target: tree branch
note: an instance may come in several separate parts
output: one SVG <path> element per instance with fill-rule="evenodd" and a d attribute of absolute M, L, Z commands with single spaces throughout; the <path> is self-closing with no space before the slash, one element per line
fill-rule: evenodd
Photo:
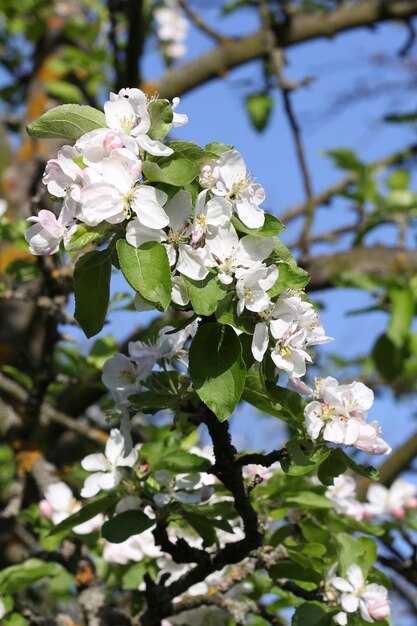
<path fill-rule="evenodd" d="M 394 19 L 405 20 L 417 14 L 417 0 L 362 0 L 361 2 L 345 3 L 329 12 L 297 13 L 284 23 L 276 26 L 275 30 L 281 48 L 287 48 L 294 45 L 324 37 L 328 37 L 360 27 L 364 27 Z M 233 41 L 224 42 L 212 50 L 183 65 L 169 70 L 158 80 L 151 82 L 161 97 L 171 99 L 176 96 L 184 94 L 219 76 L 224 76 L 227 71 L 253 60 L 263 57 L 267 52 L 267 43 L 262 29 L 253 34 Z"/>

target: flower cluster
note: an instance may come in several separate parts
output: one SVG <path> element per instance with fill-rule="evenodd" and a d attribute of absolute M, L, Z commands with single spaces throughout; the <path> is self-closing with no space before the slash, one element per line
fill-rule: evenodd
<path fill-rule="evenodd" d="M 189 26 L 189 22 L 185 17 L 176 0 L 165 0 L 164 4 L 153 12 L 157 27 L 157 36 L 162 44 L 163 52 L 171 59 L 177 59 L 183 56 L 186 52 L 185 41 L 187 37 Z"/>
<path fill-rule="evenodd" d="M 331 576 L 328 583 L 330 587 L 328 591 L 329 599 L 334 600 L 335 596 L 334 589 L 337 590 L 336 598 L 343 610 L 335 616 L 335 621 L 342 626 L 346 625 L 348 621 L 347 614 L 355 613 L 359 610 L 362 619 L 367 622 L 372 622 L 387 619 L 390 614 L 390 605 L 388 599 L 388 592 L 386 588 L 380 585 L 374 583 L 370 584 L 366 583 L 361 569 L 358 565 L 354 564 L 347 569 L 346 579 L 338 576 Z"/>
<path fill-rule="evenodd" d="M 298 292 L 288 291 L 279 296 L 276 302 L 260 314 L 262 320 L 256 324 L 252 343 L 252 352 L 255 359 L 260 362 L 263 360 L 272 335 L 274 345 L 271 352 L 271 357 L 275 364 L 278 372 L 282 371 L 287 372 L 292 379 L 302 377 L 306 371 L 306 362 L 310 363 L 312 359 L 307 350 L 309 346 L 326 343 L 333 340 L 325 335 L 324 329 L 312 304 L 302 299 Z"/>
<path fill-rule="evenodd" d="M 345 475 L 341 475 L 334 479 L 334 484 L 328 488 L 326 495 L 331 501 L 336 512 L 342 514 L 348 515 L 358 520 L 370 520 L 390 516 L 395 519 L 400 520 L 406 516 L 408 511 L 417 509 L 417 486 L 401 478 L 394 481 L 390 487 L 379 484 L 373 484 L 369 486 L 365 502 L 359 502 L 356 497 L 356 483 L 353 477 Z"/>
<path fill-rule="evenodd" d="M 374 395 L 372 391 L 362 383 L 357 381 L 344 385 L 339 384 L 337 380 L 331 377 L 327 377 L 316 381 L 316 389 L 314 393 L 315 400 L 307 404 L 304 412 L 307 432 L 312 439 L 316 440 L 321 437 L 326 441 L 352 446 L 371 454 L 386 454 L 390 453 L 390 447 L 380 436 L 380 430 L 376 422 L 366 423 L 367 412 L 373 404 Z"/>

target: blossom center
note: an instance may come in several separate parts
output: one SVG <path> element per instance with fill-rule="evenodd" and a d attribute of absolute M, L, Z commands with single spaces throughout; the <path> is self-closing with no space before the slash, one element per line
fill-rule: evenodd
<path fill-rule="evenodd" d="M 129 117 L 122 117 L 120 120 L 120 124 L 122 129 L 125 134 L 130 134 L 130 133 L 133 128 L 135 124 L 135 118 L 133 115 Z"/>

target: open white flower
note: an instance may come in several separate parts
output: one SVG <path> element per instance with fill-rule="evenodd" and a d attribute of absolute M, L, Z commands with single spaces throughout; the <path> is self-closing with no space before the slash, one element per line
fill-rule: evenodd
<path fill-rule="evenodd" d="M 232 211 L 232 206 L 225 198 L 213 198 L 207 202 L 207 196 L 208 190 L 202 190 L 197 198 L 194 214 L 194 219 L 192 227 L 192 240 L 194 244 L 198 243 L 204 236 L 215 236 L 219 227 L 224 227 L 230 222 Z"/>
<path fill-rule="evenodd" d="M 141 90 L 134 88 L 122 89 L 117 94 L 111 93 L 109 101 L 105 102 L 104 107 L 107 126 L 111 129 L 119 132 L 124 146 L 136 154 L 138 154 L 140 148 L 146 152 L 155 156 L 168 156 L 173 153 L 173 150 L 158 140 L 152 140 L 147 134 L 151 127 L 151 121 L 147 106 L 147 101 L 146 96 Z"/>
<path fill-rule="evenodd" d="M 277 319 L 270 322 L 270 331 L 276 343 L 271 353 L 271 357 L 275 364 L 278 370 L 287 372 L 291 377 L 298 378 L 302 377 L 306 371 L 306 362 L 311 362 L 312 360 L 309 354 L 305 351 L 306 341 L 306 330 L 302 328 L 298 328 L 297 324 L 293 322 L 286 322 L 281 319 Z"/>
<path fill-rule="evenodd" d="M 81 465 L 86 471 L 95 472 L 87 478 L 81 491 L 81 496 L 87 498 L 94 496 L 102 490 L 110 490 L 117 486 L 122 480 L 123 474 L 119 468 L 135 466 L 138 456 L 138 451 L 127 444 L 124 437 L 118 429 L 112 429 L 105 448 L 105 453 L 90 454 L 81 461 Z"/>
<path fill-rule="evenodd" d="M 403 479 L 399 478 L 393 482 L 391 486 L 388 488 L 381 484 L 373 484 L 368 488 L 367 497 L 368 502 L 364 505 L 366 513 L 371 517 L 375 516 L 390 515 L 398 519 L 402 519 L 405 515 L 408 508 L 417 508 L 417 486 Z"/>
<path fill-rule="evenodd" d="M 168 45 L 166 49 L 167 54 L 172 58 L 178 58 L 184 55 L 186 51 L 185 42 L 188 32 L 189 24 L 178 4 L 172 1 L 166 2 L 164 6 L 158 8 L 154 11 L 154 15 L 157 26 L 157 35 L 160 40 Z"/>
<path fill-rule="evenodd" d="M 57 482 L 48 486 L 45 492 L 45 501 L 41 501 L 39 505 L 42 513 L 47 517 L 49 517 L 55 525 L 67 518 L 81 509 L 81 504 L 75 499 L 71 490 L 64 482 Z M 82 535 L 91 533 L 100 528 L 104 520 L 103 515 L 100 513 L 89 520 L 74 527 L 73 532 Z"/>
<path fill-rule="evenodd" d="M 278 269 L 274 266 L 266 266 L 260 262 L 256 262 L 248 269 L 238 268 L 236 272 L 237 283 L 236 284 L 236 293 L 238 297 L 237 312 L 240 315 L 245 308 L 251 311 L 258 312 L 267 309 L 271 302 L 267 292 L 273 286 L 277 279 L 278 275 Z"/>
<path fill-rule="evenodd" d="M 362 619 L 367 622 L 373 622 L 379 620 L 386 619 L 390 613 L 390 609 L 387 589 L 381 585 L 373 584 L 366 584 L 360 567 L 354 564 L 349 567 L 347 571 L 347 579 L 336 577 L 331 578 L 329 582 L 336 589 L 342 593 L 340 600 L 341 606 L 346 613 L 355 613 L 359 608 Z"/>
<path fill-rule="evenodd" d="M 211 175 L 207 168 L 208 163 L 203 168 L 204 172 L 203 179 L 209 179 L 213 180 L 218 179 L 214 186 L 210 187 L 213 193 L 224 197 L 233 205 L 241 221 L 249 228 L 259 228 L 264 224 L 265 216 L 264 211 L 258 207 L 265 200 L 265 192 L 262 186 L 253 182 L 248 175 L 246 165 L 240 153 L 234 150 L 230 150 L 222 154 L 219 160 L 211 165 Z"/>
<path fill-rule="evenodd" d="M 68 201 L 74 203 L 78 202 L 80 198 L 80 191 L 84 183 L 83 169 L 73 160 L 82 155 L 75 147 L 66 145 L 61 148 L 58 153 L 56 159 L 51 159 L 47 162 L 42 181 L 47 187 L 50 194 L 58 198 L 64 198 Z"/>
<path fill-rule="evenodd" d="M 363 519 L 364 515 L 364 505 L 356 499 L 356 482 L 352 476 L 342 474 L 334 478 L 333 485 L 329 486 L 325 494 L 331 501 L 334 509 L 337 513 L 350 516 L 359 521 Z"/>
<path fill-rule="evenodd" d="M 61 242 L 65 237 L 68 230 L 67 227 L 72 220 L 73 216 L 68 215 L 65 205 L 57 219 L 55 215 L 52 211 L 44 210 L 40 210 L 37 216 L 28 217 L 28 221 L 34 225 L 28 228 L 25 234 L 25 238 L 29 245 L 29 251 L 35 255 L 51 255 L 57 252 Z"/>
<path fill-rule="evenodd" d="M 347 385 L 339 385 L 338 381 L 331 377 L 316 381 L 318 400 L 309 403 L 304 410 L 307 432 L 314 441 L 322 434 L 324 440 L 345 445 L 352 445 L 371 454 L 386 454 L 390 452 L 390 448 L 380 436 L 380 431 L 375 421 L 370 424 L 366 423 L 367 411 L 373 403 L 373 392 L 362 383 L 356 381 Z"/>

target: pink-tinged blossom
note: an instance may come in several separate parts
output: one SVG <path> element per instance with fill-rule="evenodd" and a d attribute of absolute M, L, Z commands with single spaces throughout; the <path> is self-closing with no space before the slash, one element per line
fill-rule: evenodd
<path fill-rule="evenodd" d="M 119 133 L 124 146 L 137 155 L 141 149 L 155 156 L 168 156 L 172 154 L 173 150 L 158 140 L 152 140 L 148 135 L 151 125 L 151 119 L 148 111 L 146 95 L 140 90 L 135 88 L 129 89 L 121 89 L 117 94 L 111 93 L 109 101 L 105 102 L 104 106 L 104 110 L 107 126 L 111 129 Z"/>
<path fill-rule="evenodd" d="M 117 131 L 106 128 L 99 128 L 82 135 L 76 142 L 75 147 L 82 156 L 83 162 L 86 166 L 95 168 L 101 173 L 101 162 L 110 155 L 113 150 L 123 148 L 123 143 L 121 133 Z"/>
<path fill-rule="evenodd" d="M 391 486 L 388 488 L 381 484 L 373 484 L 368 488 L 367 497 L 368 502 L 364 505 L 366 513 L 368 517 L 391 515 L 395 518 L 400 519 L 405 517 L 407 509 L 412 508 L 417 508 L 417 487 L 413 484 L 401 478 L 393 482 Z"/>
<path fill-rule="evenodd" d="M 47 187 L 49 193 L 53 196 L 74 202 L 78 202 L 80 197 L 80 191 L 84 183 L 83 169 L 73 160 L 81 156 L 81 154 L 75 147 L 69 146 L 63 146 L 59 151 L 56 159 L 48 160 L 45 170 L 42 181 Z"/>
<path fill-rule="evenodd" d="M 390 448 L 380 436 L 380 431 L 375 422 L 370 424 L 366 423 L 367 412 L 373 402 L 373 392 L 362 383 L 356 381 L 346 385 L 339 385 L 338 381 L 331 376 L 317 381 L 316 386 L 317 390 L 315 395 L 317 399 L 307 405 L 304 412 L 307 432 L 314 441 L 322 436 L 325 441 L 341 444 L 354 446 L 371 454 L 386 454 L 390 452 Z"/>
<path fill-rule="evenodd" d="M 327 498 L 331 501 L 334 509 L 337 513 L 347 515 L 359 521 L 364 518 L 364 505 L 356 499 L 356 481 L 352 476 L 344 475 L 342 474 L 335 478 L 332 486 L 329 486 L 325 494 Z"/>
<path fill-rule="evenodd" d="M 230 222 L 232 211 L 231 204 L 223 198 L 214 198 L 207 201 L 207 190 L 204 190 L 198 195 L 194 212 L 194 218 L 192 228 L 192 242 L 195 244 L 199 242 L 206 236 L 215 236 L 219 227 L 224 227 Z"/>
<path fill-rule="evenodd" d="M 74 497 L 69 487 L 64 482 L 57 482 L 50 485 L 45 492 L 45 499 L 38 504 L 43 515 L 48 518 L 56 525 L 81 509 L 81 505 Z M 91 533 L 100 528 L 104 520 L 103 515 L 100 513 L 89 520 L 76 526 L 72 530 L 77 534 L 83 535 Z"/>
<path fill-rule="evenodd" d="M 53 212 L 46 210 L 40 210 L 37 216 L 33 216 L 27 219 L 34 225 L 28 228 L 25 234 L 25 238 L 29 245 L 29 251 L 34 255 L 52 255 L 58 251 L 61 241 L 63 240 L 67 230 L 65 221 L 62 220 L 62 214 L 57 218 Z"/>
<path fill-rule="evenodd" d="M 347 613 L 354 613 L 359 610 L 363 620 L 370 623 L 376 621 L 386 619 L 390 614 L 390 607 L 387 589 L 381 585 L 373 584 L 366 584 L 361 568 L 355 564 L 348 567 L 346 580 L 337 576 L 330 579 L 329 584 L 334 587 L 337 591 L 341 592 L 339 600 L 342 610 Z M 338 624 L 346 623 L 342 617 Z"/>
<path fill-rule="evenodd" d="M 81 496 L 87 498 L 95 496 L 102 490 L 107 491 L 112 489 L 120 483 L 123 477 L 123 471 L 121 468 L 134 466 L 138 458 L 138 453 L 137 449 L 130 446 L 118 429 L 112 429 L 105 448 L 105 453 L 90 454 L 81 461 L 82 468 L 89 472 L 93 472 L 85 481 L 81 492 Z"/>
<path fill-rule="evenodd" d="M 265 200 L 265 192 L 262 186 L 253 182 L 248 175 L 246 165 L 240 153 L 233 149 L 222 154 L 218 161 L 211 161 L 203 166 L 200 179 L 204 187 L 208 187 L 216 195 L 225 197 L 233 206 L 237 213 L 240 220 L 249 228 L 259 228 L 264 224 L 265 212 L 258 207 Z"/>

